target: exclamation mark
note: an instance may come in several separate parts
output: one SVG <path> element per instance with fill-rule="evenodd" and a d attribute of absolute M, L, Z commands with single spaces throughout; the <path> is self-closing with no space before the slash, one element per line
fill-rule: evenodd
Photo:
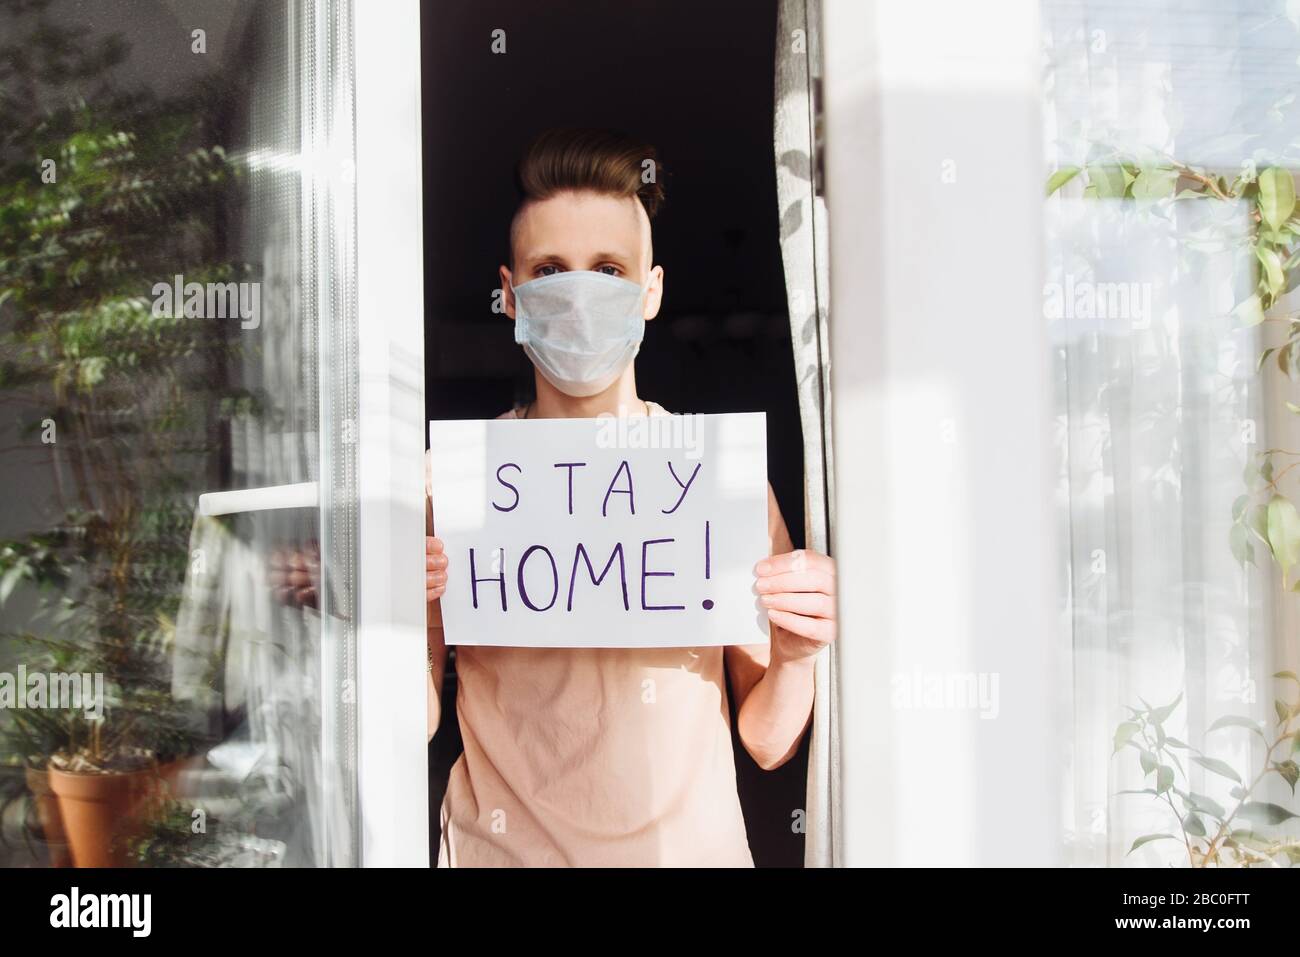
<path fill-rule="evenodd" d="M 710 523 L 706 520 L 705 527 L 705 579 L 709 581 L 711 573 L 710 532 Z M 711 610 L 714 606 L 714 602 L 710 599 L 705 599 L 702 603 L 702 607 L 706 610 Z"/>

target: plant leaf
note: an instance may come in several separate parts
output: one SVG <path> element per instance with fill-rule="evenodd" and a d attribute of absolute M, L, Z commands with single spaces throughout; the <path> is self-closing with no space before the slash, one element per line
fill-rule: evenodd
<path fill-rule="evenodd" d="M 1236 306 L 1231 313 L 1243 326 L 1250 327 L 1263 323 L 1265 318 L 1262 302 L 1258 294 L 1254 294 Z"/>
<path fill-rule="evenodd" d="M 1270 296 L 1275 298 L 1282 293 L 1286 283 L 1281 260 L 1275 250 L 1262 244 L 1256 247 L 1256 255 L 1264 269 L 1264 277 L 1265 287 Z"/>
<path fill-rule="evenodd" d="M 1222 806 L 1212 799 L 1204 795 L 1194 792 L 1188 792 L 1188 800 L 1196 809 L 1222 821 L 1226 816 L 1226 811 Z"/>
<path fill-rule="evenodd" d="M 1153 168 L 1142 171 L 1132 184 L 1131 194 L 1135 199 L 1152 201 L 1166 198 L 1173 195 L 1179 176 L 1177 170 Z"/>
<path fill-rule="evenodd" d="M 1189 759 L 1204 768 L 1223 777 L 1233 780 L 1240 784 L 1241 779 L 1237 772 L 1229 765 L 1221 760 L 1200 755 L 1194 755 Z"/>
<path fill-rule="evenodd" d="M 1235 523 L 1230 527 L 1229 538 L 1229 544 L 1230 550 L 1235 559 L 1244 567 L 1247 562 L 1253 563 L 1254 559 L 1253 545 L 1250 539 L 1248 530 L 1243 524 Z"/>
<path fill-rule="evenodd" d="M 1144 748 L 1139 747 L 1139 753 L 1140 763 L 1145 776 L 1151 774 L 1158 766 L 1158 762 L 1153 754 Z"/>
<path fill-rule="evenodd" d="M 1284 586 L 1289 576 L 1289 572 L 1300 560 L 1300 517 L 1294 505 L 1286 498 L 1277 494 L 1270 501 L 1268 507 L 1268 539 L 1275 558 L 1282 570 Z"/>
<path fill-rule="evenodd" d="M 1242 829 L 1236 829 L 1231 832 L 1231 839 L 1238 843 L 1243 844 L 1252 849 L 1258 851 L 1262 851 L 1266 850 L 1271 846 L 1269 842 L 1249 829 L 1244 828 Z"/>
<path fill-rule="evenodd" d="M 1095 195 L 1100 198 L 1115 198 L 1124 197 L 1128 184 L 1125 171 L 1121 167 L 1113 166 L 1093 165 L 1086 168 L 1090 187 L 1094 188 Z"/>
<path fill-rule="evenodd" d="M 1063 167 L 1052 174 L 1047 182 L 1046 189 L 1046 195 L 1050 196 L 1082 171 L 1080 167 Z"/>
<path fill-rule="evenodd" d="M 1273 803 L 1254 801 L 1244 803 L 1237 813 L 1238 816 L 1252 823 L 1273 825 L 1282 823 L 1298 816 L 1285 808 Z"/>
<path fill-rule="evenodd" d="M 1206 733 L 1229 727 L 1242 727 L 1253 731 L 1262 734 L 1260 723 L 1243 716 L 1233 715 L 1227 715 L 1218 719 L 1209 726 Z"/>
<path fill-rule="evenodd" d="M 1178 840 L 1175 835 L 1164 833 L 1158 833 L 1145 835 L 1136 839 L 1130 849 L 1127 853 L 1130 854 L 1141 846 L 1151 842 L 1163 839 Z"/>
<path fill-rule="evenodd" d="M 1290 786 L 1293 795 L 1294 795 L 1297 783 L 1300 778 L 1300 766 L 1293 760 L 1288 760 L 1274 765 L 1274 769 Z"/>
<path fill-rule="evenodd" d="M 1254 533 L 1269 549 L 1272 554 L 1272 547 L 1268 540 L 1267 529 L 1267 509 L 1263 506 L 1255 506 L 1247 512 L 1247 522 Z"/>
<path fill-rule="evenodd" d="M 1172 703 L 1159 708 L 1153 709 L 1150 718 L 1151 721 L 1158 724 L 1161 723 L 1169 717 L 1181 701 L 1183 696 L 1181 691 Z"/>
<path fill-rule="evenodd" d="M 1280 229 L 1295 209 L 1296 201 L 1295 183 L 1290 171 L 1277 167 L 1271 167 L 1264 170 L 1259 174 L 1258 183 L 1259 188 L 1258 203 L 1261 216 L 1274 230 Z"/>
<path fill-rule="evenodd" d="M 1116 753 L 1127 744 L 1140 729 L 1138 724 L 1134 722 L 1123 722 L 1117 728 L 1114 737 L 1114 753 Z"/>
<path fill-rule="evenodd" d="M 26 566 L 23 564 L 17 564 L 7 570 L 2 578 L 0 578 L 0 606 L 5 603 L 23 575 Z"/>

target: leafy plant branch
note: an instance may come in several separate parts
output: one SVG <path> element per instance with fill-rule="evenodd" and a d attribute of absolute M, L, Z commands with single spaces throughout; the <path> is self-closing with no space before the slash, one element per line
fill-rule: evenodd
<path fill-rule="evenodd" d="M 1230 715 L 1216 720 L 1206 734 L 1231 728 L 1244 729 L 1259 737 L 1265 749 L 1262 765 L 1248 785 L 1234 767 L 1166 733 L 1164 726 L 1183 701 L 1181 693 L 1170 705 L 1156 708 L 1143 701 L 1144 708 L 1129 707 L 1131 718 L 1117 726 L 1114 737 L 1114 754 L 1135 750 L 1144 778 L 1155 777 L 1150 786 L 1119 793 L 1151 795 L 1166 804 L 1178 825 L 1178 833 L 1158 832 L 1136 838 L 1128 853 L 1158 840 L 1181 840 L 1191 867 L 1268 864 L 1275 867 L 1282 858 L 1293 864 L 1300 863 L 1300 841 L 1291 837 L 1270 837 L 1256 830 L 1285 823 L 1300 816 L 1280 805 L 1258 799 L 1257 792 L 1272 773 L 1284 779 L 1294 796 L 1300 770 L 1295 757 L 1300 748 L 1300 729 L 1292 726 L 1300 714 L 1300 696 L 1294 701 L 1276 699 L 1277 724 L 1270 736 L 1259 723 L 1245 716 Z M 1191 791 L 1190 764 L 1233 783 L 1229 793 L 1236 802 L 1230 811 L 1209 796 Z M 1283 670 L 1273 677 L 1300 685 L 1295 673 Z M 1178 759 L 1178 751 L 1184 752 L 1189 766 Z M 1241 820 L 1247 827 L 1232 827 Z M 1174 798 L 1182 804 L 1181 812 Z"/>

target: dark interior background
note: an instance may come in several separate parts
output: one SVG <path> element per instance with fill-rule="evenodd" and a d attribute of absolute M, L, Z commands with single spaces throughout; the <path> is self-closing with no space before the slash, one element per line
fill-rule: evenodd
<path fill-rule="evenodd" d="M 513 339 L 510 320 L 491 311 L 498 265 L 507 259 L 507 227 L 518 201 L 513 174 L 518 157 L 531 136 L 550 126 L 612 127 L 625 130 L 655 145 L 663 164 L 667 201 L 654 224 L 655 261 L 666 270 L 663 309 L 648 326 L 637 366 L 639 392 L 674 412 L 767 412 L 769 477 L 797 548 L 803 544 L 801 438 L 780 251 L 772 133 L 776 0 L 591 0 L 542 4 L 531 0 L 462 0 L 423 4 L 423 65 L 426 399 L 429 418 L 488 418 L 532 397 L 532 368 Z M 792 812 L 804 807 L 807 739 L 796 758 L 774 773 L 760 770 L 732 733 L 740 793 L 755 862 L 760 866 L 802 866 L 803 836 L 792 832 Z M 441 801 L 450 767 L 462 749 L 456 721 L 454 667 L 449 667 L 442 724 L 430 750 L 430 818 L 435 860 Z M 493 30 L 505 30 L 506 53 L 491 52 Z"/>

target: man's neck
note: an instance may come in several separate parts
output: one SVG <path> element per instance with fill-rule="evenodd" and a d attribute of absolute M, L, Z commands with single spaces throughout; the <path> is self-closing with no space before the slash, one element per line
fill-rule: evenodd
<path fill-rule="evenodd" d="M 607 389 L 595 395 L 584 397 L 574 397 L 559 391 L 535 369 L 536 399 L 527 410 L 527 418 L 594 418 L 604 414 L 619 416 L 648 414 L 648 405 L 637 395 L 634 368 L 631 364 L 621 377 Z"/>

